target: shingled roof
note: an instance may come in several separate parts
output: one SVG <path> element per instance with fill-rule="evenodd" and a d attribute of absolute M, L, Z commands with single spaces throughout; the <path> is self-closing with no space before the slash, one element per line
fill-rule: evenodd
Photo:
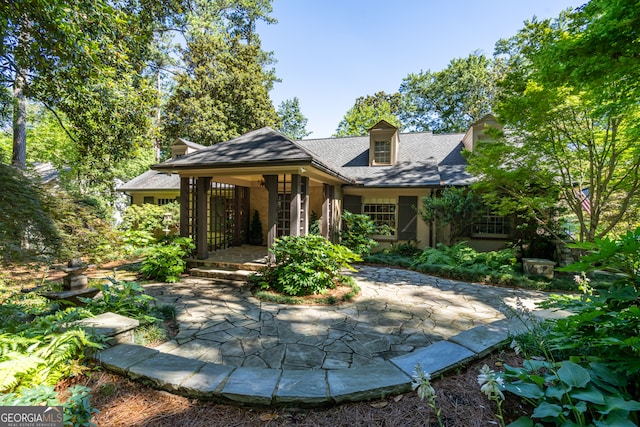
<path fill-rule="evenodd" d="M 464 134 L 451 134 L 435 135 L 429 132 L 399 134 L 398 155 L 396 164 L 387 166 L 369 166 L 370 137 L 366 136 L 303 140 L 297 142 L 316 156 L 322 159 L 342 174 L 354 178 L 360 185 L 375 187 L 411 187 L 468 185 L 471 181 L 471 175 L 466 172 L 466 162 L 461 153 L 463 145 L 461 141 Z"/>
<path fill-rule="evenodd" d="M 169 174 L 153 170 L 149 170 L 118 187 L 117 190 L 125 192 L 128 191 L 166 190 L 171 189 L 180 190 L 180 177 L 176 174 Z"/>
<path fill-rule="evenodd" d="M 386 166 L 369 166 L 370 136 L 298 140 L 294 141 L 267 126 L 225 142 L 202 148 L 195 152 L 152 166 L 159 171 L 171 171 L 198 169 L 271 166 L 276 165 L 313 165 L 352 184 L 373 187 L 423 187 L 468 185 L 473 178 L 466 171 L 466 161 L 461 154 L 463 134 L 449 134 L 435 135 L 429 132 L 399 134 L 397 164 Z M 160 176 L 148 175 L 148 179 L 161 180 Z M 127 190 L 132 184 L 143 175 L 126 184 Z"/>
<path fill-rule="evenodd" d="M 216 144 L 178 158 L 169 160 L 163 163 L 152 166 L 153 169 L 164 171 L 173 171 L 189 169 L 230 168 L 241 166 L 258 167 L 267 166 L 290 165 L 313 166 L 348 182 L 352 181 L 326 164 L 321 158 L 314 156 L 297 142 L 290 139 L 269 127 L 263 128 L 244 134 L 234 139 Z"/>

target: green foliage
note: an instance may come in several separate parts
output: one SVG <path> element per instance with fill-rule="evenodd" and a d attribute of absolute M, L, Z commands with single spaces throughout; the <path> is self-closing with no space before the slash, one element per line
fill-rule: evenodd
<path fill-rule="evenodd" d="M 640 290 L 637 286 L 637 233 L 629 233 L 616 242 L 606 239 L 596 241 L 592 246 L 600 250 L 587 255 L 569 269 L 584 267 L 591 271 L 595 268 L 618 272 L 617 286 L 607 290 L 590 288 L 586 274 L 576 277 L 576 281 L 582 282 L 583 295 L 579 298 L 556 298 L 547 302 L 547 306 L 571 311 L 569 316 L 537 325 L 528 333 L 516 338 L 519 346 L 531 355 L 522 369 L 508 368 L 504 378 L 510 378 L 506 389 L 532 402 L 537 408 L 532 417 L 559 425 L 608 425 L 625 426 L 637 425 L 639 421 L 640 402 L 631 399 L 640 395 L 640 305 Z"/>
<path fill-rule="evenodd" d="M 633 231 L 628 231 L 617 239 L 612 239 L 608 237 L 602 238 L 597 238 L 592 242 L 587 242 L 569 245 L 569 247 L 580 250 L 585 251 L 586 255 L 582 256 L 578 262 L 559 269 L 560 271 L 579 272 L 592 272 L 596 270 L 606 271 L 620 276 L 623 283 L 639 286 L 640 262 L 640 226 Z"/>
<path fill-rule="evenodd" d="M 610 365 L 594 362 L 582 366 L 569 360 L 556 363 L 538 360 L 526 360 L 522 368 L 505 366 L 504 381 L 504 389 L 522 398 L 536 407 L 530 418 L 558 426 L 635 426 L 638 420 L 636 412 L 640 411 L 640 402 L 633 400 L 632 395 L 625 390 L 628 384 L 626 377 L 612 370 Z M 534 426 L 533 421 L 523 417 L 510 426 Z"/>
<path fill-rule="evenodd" d="M 8 83 L 21 80 L 15 76 L 30 75 L 24 95 L 43 103 L 47 108 L 56 112 L 61 121 L 66 119 L 68 133 L 80 150 L 88 153 L 87 162 L 94 162 L 95 169 L 101 169 L 113 159 L 124 156 L 128 147 L 146 131 L 146 126 L 135 127 L 148 121 L 148 105 L 141 109 L 139 100 L 149 93 L 142 88 L 143 75 L 139 72 L 144 66 L 153 32 L 179 4 L 172 2 L 156 2 L 140 3 L 135 1 L 111 2 L 101 0 L 68 2 L 60 1 L 44 2 L 40 0 L 27 0 L 14 5 L 2 5 L 3 26 L 0 57 L 6 66 L 2 68 L 3 82 Z M 26 140 L 21 140 L 18 146 L 22 156 L 26 151 Z"/>
<path fill-rule="evenodd" d="M 150 303 L 155 299 L 146 294 L 143 287 L 135 282 L 123 282 L 117 281 L 113 278 L 109 278 L 110 283 L 100 284 L 96 286 L 101 292 L 102 298 L 87 298 L 82 300 L 86 303 L 85 308 L 95 315 L 108 312 L 112 312 L 139 320 L 142 326 L 156 323 L 159 319 L 153 315 Z"/>
<path fill-rule="evenodd" d="M 85 349 L 102 347 L 87 335 L 85 331 L 78 329 L 70 329 L 60 333 L 59 326 L 57 331 L 49 331 L 46 327 L 36 324 L 15 333 L 0 333 L 0 391 L 5 392 L 15 391 L 22 387 L 30 388 L 41 384 L 54 385 L 62 379 L 82 371 L 80 362 L 84 357 Z"/>
<path fill-rule="evenodd" d="M 329 288 L 335 288 L 337 282 L 345 280 L 341 272 L 342 268 L 351 268 L 350 263 L 362 260 L 359 256 L 344 246 L 333 244 L 321 236 L 313 235 L 306 236 L 284 236 L 277 239 L 270 251 L 275 255 L 275 264 L 266 267 L 261 270 L 261 275 L 254 278 L 263 289 L 273 289 L 286 295 L 297 296 L 316 294 L 320 293 Z"/>
<path fill-rule="evenodd" d="M 382 119 L 393 125 L 401 129 L 402 125 L 398 116 L 400 101 L 400 96 L 398 93 L 389 95 L 384 92 L 379 92 L 372 96 L 359 97 L 352 108 L 348 110 L 338 127 L 334 136 L 338 137 L 351 136 L 366 135 L 369 129 Z"/>
<path fill-rule="evenodd" d="M 560 308 L 569 308 L 576 313 L 557 321 L 553 330 L 547 338 L 550 349 L 561 357 L 569 355 L 588 355 L 591 360 L 601 360 L 610 364 L 619 372 L 623 372 L 631 380 L 636 381 L 635 386 L 640 392 L 640 338 L 637 333 L 640 328 L 640 291 L 631 287 L 617 287 L 604 291 L 600 291 L 597 295 L 587 296 L 578 301 L 558 301 L 551 305 Z"/>
<path fill-rule="evenodd" d="M 186 263 L 185 259 L 195 248 L 195 246 L 190 238 L 182 237 L 176 237 L 157 244 L 150 247 L 146 250 L 146 256 L 140 271 L 144 278 L 156 280 L 171 283 L 176 282 L 180 280 L 180 276 L 184 271 L 186 267 Z"/>
<path fill-rule="evenodd" d="M 640 190 L 640 146 L 638 142 L 638 122 L 640 107 L 630 94 L 635 91 L 627 82 L 638 74 L 629 61 L 637 47 L 626 47 L 616 39 L 617 35 L 600 30 L 621 25 L 612 17 L 623 16 L 630 26 L 624 25 L 623 38 L 628 38 L 637 26 L 627 15 L 636 9 L 627 1 L 598 0 L 586 7 L 563 13 L 555 20 L 531 20 L 515 37 L 497 42 L 496 54 L 505 58 L 508 70 L 502 82 L 496 109 L 502 122 L 513 129 L 508 139 L 492 149 L 494 161 L 479 168 L 490 182 L 494 174 L 502 175 L 500 169 L 512 172 L 521 171 L 512 182 L 510 198 L 514 204 L 524 204 L 517 190 L 535 177 L 542 177 L 542 183 L 554 183 L 565 207 L 570 211 L 579 231 L 575 237 L 578 241 L 592 241 L 605 236 L 620 224 L 628 224 L 637 219 L 637 197 Z M 589 43 L 593 36 L 601 52 L 593 52 Z M 476 158 L 481 162 L 487 151 L 479 149 Z M 585 208 L 583 189 L 588 189 L 587 201 L 590 208 Z M 589 77 L 592 69 L 597 70 L 596 77 Z M 620 62 L 618 55 L 627 58 Z M 612 44 L 602 43 L 604 38 Z"/>
<path fill-rule="evenodd" d="M 422 264 L 433 265 L 445 265 L 476 269 L 480 274 L 503 273 L 514 273 L 514 267 L 517 261 L 514 251 L 511 249 L 504 249 L 499 251 L 479 252 L 470 247 L 465 242 L 461 242 L 452 246 L 447 246 L 440 244 L 435 248 L 425 248 L 422 253 L 415 261 L 414 267 L 418 267 Z"/>
<path fill-rule="evenodd" d="M 450 239 L 451 243 L 456 243 L 463 237 L 469 234 L 470 228 L 474 220 L 480 215 L 485 213 L 486 209 L 476 194 L 471 190 L 467 188 L 462 188 L 448 187 L 444 189 L 439 197 L 424 197 L 422 200 L 422 208 L 420 212 L 423 220 L 428 223 L 435 220 L 438 225 L 445 226 L 450 225 Z"/>
<path fill-rule="evenodd" d="M 312 211 L 311 214 L 309 222 L 309 234 L 317 235 L 321 235 L 320 224 L 320 219 L 315 211 Z"/>
<path fill-rule="evenodd" d="M 365 256 L 369 254 L 373 248 L 380 244 L 370 236 L 390 234 L 388 228 L 379 226 L 367 215 L 363 214 L 354 214 L 348 211 L 343 211 L 342 217 L 343 227 L 340 234 L 341 244 L 345 246 L 361 256 Z"/>
<path fill-rule="evenodd" d="M 49 385 L 43 385 L 32 388 L 24 388 L 15 393 L 8 393 L 0 396 L 0 406 L 62 406 L 64 411 L 63 418 L 63 425 L 76 427 L 85 426 L 96 426 L 90 421 L 92 416 L 99 411 L 91 405 L 90 398 L 90 389 L 80 385 L 74 385 L 67 390 L 68 395 L 65 400 L 61 402 L 58 395 L 53 386 Z"/>
<path fill-rule="evenodd" d="M 116 259 L 120 254 L 120 235 L 112 226 L 107 218 L 107 214 L 97 200 L 90 198 L 75 197 L 71 194 L 63 190 L 52 188 L 47 196 L 47 201 L 50 211 L 50 216 L 56 225 L 62 240 L 62 246 L 58 255 L 60 259 L 83 258 L 90 262 L 102 262 Z"/>
<path fill-rule="evenodd" d="M 51 219 L 51 214 L 46 195 L 36 182 L 10 166 L 0 163 L 0 213 L 0 251 L 4 262 L 41 255 L 55 256 L 59 250 L 62 242 L 59 232 L 55 224 Z M 24 239 L 30 244 L 27 248 L 23 243 Z"/>
<path fill-rule="evenodd" d="M 124 213 L 120 227 L 125 233 L 131 233 L 132 237 L 138 235 L 141 238 L 146 235 L 151 235 L 157 239 L 167 235 L 167 230 L 169 230 L 169 235 L 173 236 L 177 234 L 180 229 L 180 204 L 176 202 L 160 206 L 151 203 L 147 203 L 140 205 L 129 205 Z M 171 220 L 167 222 L 168 215 L 171 215 Z M 138 234 L 135 232 L 142 232 Z"/>
<path fill-rule="evenodd" d="M 259 212 L 256 210 L 254 210 L 250 226 L 249 235 L 249 242 L 253 245 L 262 245 L 263 241 L 263 229 L 261 220 Z"/>
<path fill-rule="evenodd" d="M 282 101 L 277 110 L 277 114 L 281 123 L 281 125 L 278 130 L 286 136 L 294 140 L 301 140 L 312 133 L 306 130 L 307 120 L 300 111 L 299 99 L 295 96 L 294 99 Z"/>
<path fill-rule="evenodd" d="M 177 85 L 164 110 L 163 125 L 163 132 L 166 142 L 171 142 L 179 137 L 207 145 L 231 139 L 249 131 L 266 126 L 277 128 L 278 117 L 268 95 L 267 84 L 270 78 L 264 71 L 261 62 L 261 51 L 258 44 L 245 44 L 238 38 L 223 34 L 196 33 L 187 38 L 187 45 L 184 54 L 185 70 L 176 76 Z"/>
<path fill-rule="evenodd" d="M 493 100 L 497 91 L 496 82 L 500 74 L 500 62 L 490 59 L 475 51 L 466 58 L 454 58 L 444 70 L 436 72 L 429 71 L 409 74 L 403 81 L 400 88 L 402 99 L 401 117 L 404 127 L 420 131 L 432 131 L 436 133 L 465 132 L 473 122 L 492 112 Z"/>

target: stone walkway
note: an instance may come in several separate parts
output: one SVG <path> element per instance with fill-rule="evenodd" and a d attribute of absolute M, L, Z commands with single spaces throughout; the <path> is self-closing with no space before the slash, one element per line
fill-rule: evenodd
<path fill-rule="evenodd" d="M 526 290 L 493 287 L 437 278 L 406 270 L 359 265 L 359 271 L 353 274 L 363 293 L 353 302 L 332 306 L 286 306 L 255 299 L 243 282 L 227 283 L 206 279 L 188 278 L 176 284 L 151 284 L 145 286 L 146 291 L 157 298 L 157 303 L 174 305 L 181 330 L 175 339 L 153 349 L 123 344 L 104 351 L 98 356 L 105 366 L 181 394 L 259 405 L 279 404 L 312 405 L 348 400 L 361 400 L 383 393 L 408 391 L 415 366 L 419 363 L 433 375 L 486 353 L 523 327 L 520 320 L 506 315 L 516 309 L 534 309 L 535 303 L 545 298 L 544 293 Z"/>

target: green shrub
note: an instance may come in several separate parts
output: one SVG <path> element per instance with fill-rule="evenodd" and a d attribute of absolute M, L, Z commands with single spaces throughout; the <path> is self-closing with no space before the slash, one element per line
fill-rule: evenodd
<path fill-rule="evenodd" d="M 60 259 L 67 260 L 80 257 L 90 262 L 103 262 L 117 259 L 121 254 L 121 236 L 118 230 L 114 229 L 109 220 L 105 218 L 106 214 L 94 200 L 74 196 L 61 190 L 54 190 L 49 193 L 49 201 L 51 212 L 51 216 L 57 227 L 62 240 L 62 246 L 58 255 Z"/>
<path fill-rule="evenodd" d="M 83 370 L 81 363 L 85 356 L 85 351 L 91 349 L 102 348 L 97 338 L 89 336 L 84 330 L 77 328 L 71 330 L 64 327 L 72 322 L 92 315 L 86 310 L 74 307 L 43 316 L 38 316 L 30 322 L 26 322 L 19 325 L 13 324 L 8 325 L 3 323 L 0 329 L 0 393 L 11 392 L 23 387 L 29 388 L 38 385 L 54 385 L 60 380 Z"/>
<path fill-rule="evenodd" d="M 362 257 L 371 253 L 372 248 L 378 246 L 378 242 L 371 237 L 377 235 L 388 235 L 389 231 L 388 227 L 381 227 L 375 224 L 368 215 L 360 214 L 354 214 L 348 211 L 343 211 L 342 218 L 343 228 L 340 234 L 341 244 Z"/>
<path fill-rule="evenodd" d="M 546 306 L 571 310 L 572 314 L 564 318 L 550 321 L 517 338 L 518 346 L 529 354 L 524 369 L 508 369 L 505 378 L 509 380 L 506 389 L 528 400 L 536 406 L 533 417 L 557 425 L 633 426 L 639 423 L 640 403 L 631 399 L 640 395 L 640 290 L 637 285 L 638 271 L 638 237 L 640 230 L 623 236 L 620 240 L 602 239 L 589 246 L 589 253 L 578 262 L 566 270 L 584 268 L 588 271 L 599 270 L 617 272 L 617 285 L 604 291 L 592 288 L 586 274 L 576 275 L 575 279 L 584 293 L 581 297 L 557 297 L 546 302 Z M 520 426 L 534 425 L 528 420 L 518 420 Z"/>
<path fill-rule="evenodd" d="M 172 283 L 179 281 L 181 274 L 186 270 L 186 263 L 185 259 L 195 247 L 191 239 L 184 237 L 176 237 L 178 238 L 169 239 L 150 247 L 146 250 L 145 257 L 140 271 L 144 278 L 149 279 Z"/>
<path fill-rule="evenodd" d="M 629 231 L 616 240 L 609 238 L 597 239 L 593 242 L 587 242 L 568 245 L 569 247 L 585 251 L 586 255 L 580 258 L 578 262 L 559 269 L 560 271 L 575 272 L 584 272 L 591 273 L 597 270 L 606 271 L 618 275 L 627 285 L 640 286 L 640 226 L 633 231 Z"/>
<path fill-rule="evenodd" d="M 251 245 L 262 245 L 263 241 L 263 228 L 259 212 L 258 210 L 254 210 L 249 230 L 249 241 Z"/>
<path fill-rule="evenodd" d="M 97 285 L 101 292 L 102 298 L 94 298 L 82 299 L 86 304 L 85 309 L 96 315 L 108 312 L 112 312 L 139 320 L 142 326 L 156 323 L 159 319 L 153 315 L 150 303 L 155 299 L 151 296 L 145 294 L 144 288 L 137 283 L 133 282 L 121 282 L 109 277 L 110 283 Z"/>
<path fill-rule="evenodd" d="M 180 211 L 178 202 L 161 205 L 163 206 L 147 203 L 140 205 L 129 205 L 125 211 L 120 228 L 124 230 L 145 231 L 153 235 L 157 238 L 161 238 L 167 234 L 165 230 L 169 230 L 169 235 L 174 235 L 179 229 L 179 219 Z M 167 222 L 168 215 L 171 215 L 171 220 Z"/>
<path fill-rule="evenodd" d="M 517 260 L 513 249 L 504 249 L 499 251 L 479 252 L 468 246 L 463 241 L 452 246 L 446 246 L 439 243 L 436 248 L 425 248 L 416 260 L 414 265 L 426 264 L 431 265 L 443 265 L 456 266 L 470 269 L 481 274 L 506 273 L 514 273 Z"/>
<path fill-rule="evenodd" d="M 541 420 L 545 425 L 566 426 L 637 426 L 638 416 L 632 412 L 640 411 L 640 402 L 631 399 L 633 395 L 626 391 L 629 382 L 625 376 L 611 369 L 611 365 L 595 362 L 582 366 L 569 360 L 556 363 L 542 360 L 527 360 L 522 368 L 505 366 L 504 381 L 504 389 L 524 399 L 535 407 L 531 417 L 522 417 L 509 426 L 534 427 L 533 419 Z"/>
<path fill-rule="evenodd" d="M 65 427 L 70 426 L 96 426 L 90 422 L 93 415 L 99 411 L 90 404 L 90 389 L 80 385 L 75 385 L 67 390 L 68 394 L 65 401 L 61 402 L 58 395 L 53 386 L 39 386 L 32 388 L 24 388 L 15 393 L 10 393 L 0 396 L 0 406 L 63 406 L 63 424 Z"/>
<path fill-rule="evenodd" d="M 286 295 L 297 296 L 316 294 L 321 293 L 327 289 L 335 287 L 337 283 L 343 279 L 341 268 L 351 268 L 350 263 L 361 260 L 360 256 L 344 246 L 333 244 L 323 237 L 314 235 L 306 236 L 284 236 L 278 239 L 270 250 L 275 256 L 275 264 L 263 268 L 255 279 L 263 289 L 273 289 Z"/>

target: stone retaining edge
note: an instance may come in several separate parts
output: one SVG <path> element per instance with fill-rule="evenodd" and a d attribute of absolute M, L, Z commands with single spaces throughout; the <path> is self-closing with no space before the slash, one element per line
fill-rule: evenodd
<path fill-rule="evenodd" d="M 443 374 L 482 357 L 503 346 L 508 337 L 522 332 L 524 324 L 518 319 L 504 319 L 490 324 L 478 326 L 450 338 L 377 365 L 337 370 L 288 370 L 261 368 L 233 367 L 191 359 L 132 344 L 120 344 L 97 353 L 95 358 L 105 368 L 156 388 L 184 396 L 212 400 L 244 406 L 259 406 L 315 407 L 328 406 L 336 403 L 372 400 L 409 392 L 412 388 L 412 377 L 418 364 L 432 376 Z"/>

